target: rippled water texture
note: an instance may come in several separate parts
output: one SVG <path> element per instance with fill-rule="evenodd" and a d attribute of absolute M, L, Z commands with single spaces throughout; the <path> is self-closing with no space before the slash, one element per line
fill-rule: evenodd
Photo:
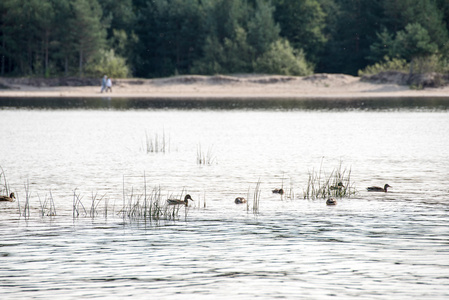
<path fill-rule="evenodd" d="M 18 199 L 15 203 L 0 203 L 0 299 L 78 299 L 82 298 L 189 299 L 269 299 L 278 298 L 301 299 L 447 299 L 449 295 L 449 122 L 448 99 L 439 100 L 434 104 L 391 100 L 393 105 L 388 108 L 388 98 L 375 108 L 369 100 L 341 103 L 331 109 L 322 103 L 317 107 L 308 102 L 276 104 L 269 102 L 221 105 L 194 102 L 185 109 L 161 101 L 156 105 L 136 105 L 122 99 L 116 103 L 78 102 L 37 108 L 29 104 L 4 104 L 0 110 L 0 165 L 4 171 L 0 181 L 1 193 L 5 193 L 5 182 Z M 176 219 L 155 221 L 124 217 L 120 212 L 129 200 L 150 192 L 160 189 L 162 198 L 189 193 L 195 200 L 187 211 L 182 207 Z M 325 206 L 325 199 L 308 200 L 303 197 L 310 173 L 321 171 L 326 176 L 339 167 L 351 172 L 351 179 L 357 191 L 354 197 L 338 199 L 336 207 Z M 148 142 L 165 139 L 165 152 L 148 152 Z M 368 193 L 366 186 L 386 184 L 394 187 L 387 193 Z M 56 216 L 41 216 L 43 204 L 48 205 L 51 198 L 54 202 Z M 73 218 L 75 194 L 87 210 Z M 253 211 L 253 194 L 260 182 L 259 210 Z M 237 195 L 249 198 L 249 206 L 233 204 Z M 290 192 L 282 197 L 270 191 L 281 186 Z M 210 164 L 197 164 L 199 153 L 203 154 Z M 94 217 L 88 212 L 96 199 Z M 25 207 L 27 190 L 29 195 L 29 211 Z"/>

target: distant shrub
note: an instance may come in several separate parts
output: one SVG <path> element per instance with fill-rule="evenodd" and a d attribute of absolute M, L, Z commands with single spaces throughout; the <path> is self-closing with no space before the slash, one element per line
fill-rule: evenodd
<path fill-rule="evenodd" d="M 86 67 L 86 73 L 93 76 L 100 77 L 106 74 L 108 77 L 117 78 L 124 78 L 128 77 L 129 73 L 129 69 L 124 58 L 116 55 L 113 49 L 107 51 L 101 51 L 99 56 L 92 62 Z"/>
<path fill-rule="evenodd" d="M 439 55 L 434 54 L 424 57 L 418 57 L 413 59 L 413 73 L 420 74 L 433 72 L 442 73 L 449 73 L 449 60 Z M 396 71 L 400 72 L 409 73 L 411 69 L 411 63 L 406 61 L 405 59 L 397 58 L 392 59 L 387 56 L 386 55 L 382 61 L 366 67 L 365 69 L 357 71 L 359 76 L 379 74 L 378 73 L 382 72 L 391 71 Z"/>
<path fill-rule="evenodd" d="M 269 74 L 290 75 L 303 76 L 313 74 L 313 68 L 311 64 L 306 61 L 304 53 L 302 50 L 296 51 L 287 40 L 278 40 L 270 45 L 269 50 L 256 60 L 254 68 L 256 72 Z"/>
<path fill-rule="evenodd" d="M 365 69 L 357 71 L 359 76 L 379 74 L 381 72 L 391 71 L 408 72 L 410 68 L 410 66 L 405 59 L 395 58 L 391 59 L 387 56 L 385 56 L 383 60 L 383 61 L 376 63 L 373 65 L 367 66 Z"/>

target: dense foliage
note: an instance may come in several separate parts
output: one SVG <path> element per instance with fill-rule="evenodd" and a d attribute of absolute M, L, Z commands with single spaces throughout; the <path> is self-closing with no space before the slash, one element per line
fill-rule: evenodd
<path fill-rule="evenodd" d="M 359 70 L 377 70 L 387 67 L 406 68 L 415 72 L 429 70 L 423 66 L 442 67 L 449 59 L 449 1 L 443 0 L 254 0 L 1 0 L 0 5 L 0 76 L 101 76 L 104 72 L 113 77 L 159 77 L 180 74 L 208 74 L 255 73 L 302 75 L 319 72 L 357 74 Z"/>

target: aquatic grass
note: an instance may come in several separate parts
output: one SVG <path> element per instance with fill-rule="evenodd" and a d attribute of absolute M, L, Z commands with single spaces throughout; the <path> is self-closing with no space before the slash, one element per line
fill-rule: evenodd
<path fill-rule="evenodd" d="M 166 139 L 165 130 L 164 132 L 163 130 L 162 135 L 154 134 L 154 136 L 149 135 L 146 131 L 145 136 L 145 146 L 146 153 L 164 153 L 169 152 L 170 148 L 170 138 Z"/>
<path fill-rule="evenodd" d="M 342 169 L 341 162 L 340 165 L 336 168 L 327 176 L 323 170 L 321 165 L 318 172 L 313 170 L 309 172 L 308 181 L 307 187 L 303 191 L 304 199 L 312 199 L 334 197 L 349 197 L 355 195 L 356 191 L 354 185 L 351 181 L 351 169 Z"/>
<path fill-rule="evenodd" d="M 198 165 L 211 165 L 216 162 L 216 157 L 214 154 L 214 152 L 213 147 L 209 147 L 207 151 L 205 153 L 202 149 L 201 144 L 198 144 L 197 151 L 197 158 L 196 160 Z"/>
<path fill-rule="evenodd" d="M 89 210 L 89 216 L 92 218 L 96 217 L 98 214 L 98 207 L 106 195 L 107 194 L 104 194 L 98 199 L 97 200 L 98 192 L 94 194 L 92 191 L 91 202 L 91 206 Z M 105 210 L 105 214 L 107 217 L 107 204 L 106 202 Z"/>
<path fill-rule="evenodd" d="M 30 185 L 28 181 L 28 179 L 26 184 L 24 184 L 25 192 L 25 205 L 22 212 L 20 210 L 20 203 L 18 195 L 17 198 L 17 203 L 19 207 L 19 214 L 23 217 L 25 217 L 25 219 L 30 217 L 30 200 L 31 196 L 30 189 Z"/>
<path fill-rule="evenodd" d="M 7 182 L 6 175 L 6 174 L 3 168 L 0 165 L 0 181 L 1 181 L 3 177 L 3 186 L 1 190 L 0 188 L 0 192 L 2 192 L 3 194 L 3 190 L 5 190 L 5 194 L 9 196 L 10 192 L 8 191 L 10 190 Z"/>
<path fill-rule="evenodd" d="M 261 182 L 260 179 L 259 179 L 255 186 L 255 187 L 252 194 L 252 210 L 254 214 L 258 214 L 259 212 L 259 208 L 261 192 L 260 186 Z M 247 207 L 246 207 L 248 212 L 250 209 L 250 201 L 249 201 L 251 194 L 251 185 L 249 188 L 248 186 L 247 197 L 246 199 L 248 199 L 246 203 Z"/>
<path fill-rule="evenodd" d="M 254 190 L 253 195 L 253 212 L 254 214 L 258 214 L 259 213 L 260 195 L 261 195 L 260 184 L 261 184 L 260 179 L 259 179 Z"/>
<path fill-rule="evenodd" d="M 146 191 L 148 188 L 145 173 L 143 179 L 143 191 L 140 193 L 135 193 L 132 186 L 130 192 L 127 196 L 125 186 L 125 176 L 123 179 L 123 207 L 119 210 L 118 215 L 131 220 L 147 220 L 151 221 L 168 220 L 174 220 L 179 219 L 181 209 L 184 207 L 184 216 L 187 218 L 188 207 L 181 205 L 168 205 L 166 200 L 171 197 L 163 198 L 160 186 L 154 187 L 151 192 Z M 184 190 L 181 193 L 182 196 L 184 194 Z"/>
<path fill-rule="evenodd" d="M 50 195 L 48 199 L 46 194 L 43 202 L 42 202 L 40 197 L 38 193 L 37 195 L 39 200 L 40 208 L 40 213 L 42 217 L 45 216 L 56 216 L 56 209 L 53 198 L 51 190 L 50 191 Z"/>
<path fill-rule="evenodd" d="M 73 195 L 73 208 L 72 212 L 73 218 L 75 218 L 79 217 L 80 213 L 83 212 L 84 212 L 84 216 L 88 215 L 84 205 L 83 205 L 82 201 L 81 201 L 83 197 L 79 194 L 76 193 L 77 188 L 76 190 L 75 188 Z"/>

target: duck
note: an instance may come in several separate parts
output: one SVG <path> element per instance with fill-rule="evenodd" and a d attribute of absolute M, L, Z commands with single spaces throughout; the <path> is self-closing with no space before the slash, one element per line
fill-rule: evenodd
<path fill-rule="evenodd" d="M 283 195 L 284 194 L 284 190 L 282 188 L 278 189 L 277 188 L 273 190 L 272 189 L 272 193 Z"/>
<path fill-rule="evenodd" d="M 238 197 L 236 198 L 235 199 L 235 204 L 243 204 L 247 202 L 247 200 L 243 197 Z"/>
<path fill-rule="evenodd" d="M 10 194 L 9 198 L 8 196 L 0 196 L 0 202 L 11 202 L 16 201 L 13 199 L 17 199 L 16 198 L 14 193 L 10 193 Z"/>
<path fill-rule="evenodd" d="M 337 200 L 336 202 L 335 198 L 329 198 L 328 200 L 327 198 L 326 205 L 335 205 L 337 204 Z"/>
<path fill-rule="evenodd" d="M 367 191 L 380 192 L 387 192 L 388 187 L 389 188 L 391 188 L 393 187 L 387 184 L 385 184 L 383 188 L 381 187 L 376 186 L 368 187 L 367 186 Z"/>
<path fill-rule="evenodd" d="M 188 201 L 190 200 L 194 201 L 188 193 L 184 198 L 184 200 L 176 199 L 168 199 L 167 201 L 169 205 L 183 205 L 188 206 Z"/>
<path fill-rule="evenodd" d="M 340 189 L 344 188 L 344 186 L 342 182 L 337 182 L 339 183 L 335 186 L 331 186 L 330 189 L 331 190 L 342 190 Z"/>

